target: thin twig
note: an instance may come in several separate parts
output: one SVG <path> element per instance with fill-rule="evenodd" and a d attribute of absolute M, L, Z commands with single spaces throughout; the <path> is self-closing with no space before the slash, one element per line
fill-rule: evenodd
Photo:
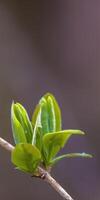
<path fill-rule="evenodd" d="M 63 198 L 64 199 L 69 200 L 73 200 L 71 196 L 58 184 L 60 183 L 57 183 L 55 179 L 52 177 L 51 177 L 50 173 L 49 173 L 44 169 L 40 167 L 38 167 L 38 169 L 40 176 L 41 179 L 44 180 L 52 186 Z M 7 150 L 11 152 L 13 149 L 14 151 L 14 146 L 9 143 L 0 137 L 0 145 Z"/>
<path fill-rule="evenodd" d="M 8 142 L 2 138 L 0 136 L 0 145 L 7 150 L 11 152 L 14 148 L 15 147 Z"/>
<path fill-rule="evenodd" d="M 39 170 L 40 175 L 41 173 L 41 178 L 51 185 L 54 189 L 55 190 L 63 197 L 63 199 L 69 200 L 73 200 L 71 196 L 63 189 L 61 185 L 57 182 L 56 181 L 47 171 L 40 167 L 38 168 Z"/>

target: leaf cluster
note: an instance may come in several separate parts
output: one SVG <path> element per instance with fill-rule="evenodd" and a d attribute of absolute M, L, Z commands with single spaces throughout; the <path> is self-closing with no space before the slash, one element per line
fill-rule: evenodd
<path fill-rule="evenodd" d="M 36 174 L 37 172 L 38 166 L 42 166 L 48 170 L 49 169 L 60 160 L 64 158 L 77 157 L 91 157 L 91 155 L 84 153 L 74 153 L 66 154 L 59 156 L 57 156 L 61 148 L 65 147 L 64 146 L 72 135 L 84 135 L 84 132 L 80 130 L 62 130 L 62 124 L 61 113 L 60 108 L 55 98 L 52 94 L 48 93 L 47 94 L 43 96 L 40 100 L 33 113 L 32 119 L 30 120 L 26 110 L 25 109 L 21 104 L 13 102 L 11 108 L 11 120 L 13 136 L 16 145 L 13 151 L 12 152 L 11 159 L 14 165 L 19 169 L 25 172 L 31 173 L 32 174 Z"/>

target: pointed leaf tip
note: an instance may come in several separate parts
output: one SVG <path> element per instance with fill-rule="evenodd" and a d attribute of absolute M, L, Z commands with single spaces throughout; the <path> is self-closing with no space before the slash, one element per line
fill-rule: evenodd
<path fill-rule="evenodd" d="M 74 134 L 85 135 L 85 132 L 84 132 L 80 130 L 79 130 L 70 129 L 66 131 L 69 132 L 69 134 L 73 134 L 74 136 Z M 65 131 L 67 130 L 63 130 Z"/>
<path fill-rule="evenodd" d="M 93 158 L 93 155 L 85 153 L 85 152 L 81 153 L 80 154 L 81 157 L 89 158 Z"/>

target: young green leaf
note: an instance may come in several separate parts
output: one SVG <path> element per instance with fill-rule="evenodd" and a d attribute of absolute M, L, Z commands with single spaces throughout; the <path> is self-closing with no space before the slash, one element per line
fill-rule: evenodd
<path fill-rule="evenodd" d="M 32 144 L 35 144 L 40 150 L 42 146 L 42 140 L 43 134 L 48 132 L 49 131 L 48 118 L 47 103 L 45 100 L 45 99 L 42 98 L 41 103 L 39 103 L 36 107 L 32 117 L 32 123 L 34 131 L 33 132 Z"/>
<path fill-rule="evenodd" d="M 53 132 L 60 131 L 61 129 L 61 122 L 62 124 L 61 119 L 61 113 L 60 108 L 55 98 L 51 93 L 46 93 L 48 94 L 45 94 L 43 98 L 46 100 L 47 104 L 49 119 L 49 132 Z M 42 98 L 40 101 L 41 103 Z"/>
<path fill-rule="evenodd" d="M 49 133 L 45 135 L 44 134 L 43 141 L 43 150 L 44 162 L 47 164 L 52 160 L 62 147 L 64 147 L 65 143 L 67 143 L 68 139 L 72 136 L 70 135 L 75 135 L 77 134 L 82 135 L 85 133 L 79 130 L 63 130 L 65 131 L 61 131 L 53 133 Z"/>
<path fill-rule="evenodd" d="M 12 104 L 11 113 L 11 119 L 12 129 L 14 140 L 16 144 L 18 143 L 22 143 L 22 142 L 26 143 L 27 141 L 24 131 L 23 127 L 22 126 L 18 120 L 14 111 L 14 104 Z"/>
<path fill-rule="evenodd" d="M 47 133 L 59 131 L 61 130 L 61 114 L 59 106 L 56 100 L 52 94 L 48 93 L 47 94 L 43 96 L 40 100 L 38 105 L 37 105 L 32 117 L 32 124 L 34 129 L 35 125 L 35 124 L 37 120 L 39 112 L 40 112 L 40 108 L 41 110 L 41 117 L 40 122 L 41 120 L 42 133 L 43 135 Z"/>
<path fill-rule="evenodd" d="M 16 145 L 17 143 L 26 142 L 30 143 L 32 142 L 33 130 L 32 126 L 27 113 L 23 106 L 20 104 L 18 103 L 14 104 L 13 102 L 11 109 L 11 117 L 12 129 L 14 138 Z"/>
<path fill-rule="evenodd" d="M 36 130 L 38 126 L 41 127 L 42 134 L 47 133 L 48 133 L 49 130 L 48 117 L 47 103 L 45 99 L 45 98 L 42 97 L 39 103 L 36 107 L 32 117 L 32 123 L 33 127 L 35 130 L 35 136 L 33 136 L 33 139 L 36 135 Z"/>
<path fill-rule="evenodd" d="M 45 99 L 43 98 L 42 97 L 41 103 L 37 106 L 33 115 L 32 121 L 33 120 L 32 124 L 34 124 L 34 129 L 32 141 L 32 143 L 33 145 L 34 143 L 41 152 L 42 144 L 42 138 L 45 133 L 48 133 L 49 130 L 48 117 L 47 103 Z"/>
<path fill-rule="evenodd" d="M 34 146 L 30 144 L 26 143 L 22 144 L 17 144 L 13 151 L 12 150 L 11 159 L 13 164 L 23 171 L 31 173 L 34 173 L 36 170 L 41 160 L 41 154 L 39 150 Z"/>
<path fill-rule="evenodd" d="M 34 127 L 33 135 L 32 142 L 33 145 L 36 145 L 37 149 L 38 147 L 40 151 L 41 149 L 42 143 L 41 138 L 42 140 L 42 132 L 41 117 L 41 108 L 39 105 L 38 108 L 37 106 L 33 117 Z"/>
<path fill-rule="evenodd" d="M 49 119 L 49 132 L 53 132 L 58 131 L 56 125 L 56 120 L 57 122 L 56 118 L 56 115 L 54 107 L 54 103 L 53 100 L 50 95 L 48 95 L 47 102 L 48 107 Z"/>
<path fill-rule="evenodd" d="M 48 131 L 49 133 L 52 132 L 60 131 L 61 129 L 61 113 L 60 108 L 55 98 L 52 94 L 48 93 L 46 94 L 41 98 L 40 103 L 41 105 L 41 102 L 45 101 L 46 107 L 47 105 L 48 119 L 48 123 L 49 129 Z"/>
<path fill-rule="evenodd" d="M 88 154 L 83 152 L 84 153 L 71 153 L 62 155 L 55 158 L 51 161 L 51 166 L 54 165 L 61 160 L 65 158 L 75 158 L 79 157 L 86 158 L 92 158 L 92 155 Z"/>
<path fill-rule="evenodd" d="M 41 111 L 41 119 L 42 133 L 43 135 L 47 133 L 49 133 L 49 120 L 48 107 L 46 99 L 43 97 L 42 98 L 40 101 Z"/>

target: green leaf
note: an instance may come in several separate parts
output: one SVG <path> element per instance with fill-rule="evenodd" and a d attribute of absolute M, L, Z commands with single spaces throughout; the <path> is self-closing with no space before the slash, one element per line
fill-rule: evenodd
<path fill-rule="evenodd" d="M 27 113 L 23 106 L 21 104 L 17 103 L 16 104 L 12 103 L 11 112 L 11 118 L 12 128 L 14 139 L 16 144 L 18 143 L 22 143 L 26 142 L 30 143 L 32 142 L 33 130 L 32 126 Z"/>
<path fill-rule="evenodd" d="M 72 136 L 70 135 L 77 135 L 75 134 L 84 135 L 84 132 L 83 132 L 79 130 L 63 130 L 65 131 L 61 131 L 53 133 L 49 133 L 45 135 L 44 134 L 43 141 L 43 153 L 44 161 L 46 164 L 46 165 L 52 160 L 62 147 L 64 147 L 65 143 L 67 143 L 69 138 Z"/>
<path fill-rule="evenodd" d="M 46 93 L 48 94 L 44 95 L 45 100 L 46 98 L 48 108 L 49 122 L 49 132 L 53 132 L 60 131 L 61 129 L 61 122 L 62 124 L 61 119 L 61 113 L 60 108 L 55 98 L 51 93 Z"/>
<path fill-rule="evenodd" d="M 35 172 L 41 160 L 41 155 L 39 150 L 34 146 L 30 144 L 26 143 L 27 144 L 23 143 L 25 144 L 17 144 L 13 151 L 12 150 L 11 159 L 13 164 L 23 171 L 31 173 Z"/>
<path fill-rule="evenodd" d="M 42 146 L 42 138 L 43 134 L 47 133 L 49 131 L 48 118 L 47 103 L 46 101 L 42 96 L 41 103 L 39 101 L 39 103 L 36 107 L 32 117 L 32 124 L 34 129 L 32 141 L 32 144 L 35 144 L 40 150 Z"/>
<path fill-rule="evenodd" d="M 19 143 L 25 142 L 26 143 L 27 142 L 25 134 L 22 126 L 18 120 L 15 114 L 14 109 L 14 104 L 12 104 L 11 113 L 11 117 L 12 129 L 14 140 L 16 144 Z"/>
<path fill-rule="evenodd" d="M 42 134 L 50 132 L 49 131 L 48 116 L 47 103 L 44 97 L 42 97 L 40 101 L 39 102 L 39 103 L 36 107 L 32 117 L 32 123 L 34 129 L 35 129 L 34 133 L 35 131 L 35 136 L 32 137 L 35 138 L 38 127 L 41 127 Z"/>
<path fill-rule="evenodd" d="M 36 107 L 32 117 L 32 124 L 34 129 L 38 116 L 39 115 L 40 115 L 40 120 L 42 129 L 42 133 L 43 135 L 47 133 L 59 131 L 61 130 L 61 114 L 59 106 L 56 100 L 52 94 L 48 93 L 47 94 L 43 96 L 40 100 L 38 105 Z M 41 110 L 41 115 L 38 113 L 40 113 L 40 108 Z"/>
<path fill-rule="evenodd" d="M 36 145 L 37 147 L 37 149 L 38 147 L 40 151 L 41 150 L 42 142 L 41 143 L 42 137 L 42 132 L 41 117 L 41 107 L 38 107 L 38 112 L 36 111 L 37 109 L 36 107 L 35 113 L 33 117 L 34 119 L 33 118 L 34 124 L 34 129 L 33 133 L 32 144 Z"/>
<path fill-rule="evenodd" d="M 33 120 L 32 124 L 34 124 L 34 131 L 33 133 L 32 144 L 35 144 L 39 149 L 41 152 L 42 144 L 42 138 L 45 133 L 48 133 L 49 129 L 48 118 L 47 103 L 45 99 L 43 98 L 42 97 L 41 103 L 37 106 L 33 115 L 32 121 Z"/>
<path fill-rule="evenodd" d="M 35 109 L 32 116 L 32 121 L 33 129 L 35 126 L 38 114 L 40 111 L 40 105 L 38 104 Z"/>
<path fill-rule="evenodd" d="M 48 131 L 50 130 L 49 127 L 49 120 L 48 107 L 46 99 L 43 97 L 42 98 L 40 101 L 41 111 L 41 119 L 42 133 L 43 135 L 50 132 Z"/>
<path fill-rule="evenodd" d="M 50 95 L 48 95 L 47 102 L 48 107 L 49 119 L 49 132 L 53 132 L 58 131 L 57 128 L 57 123 L 56 125 L 57 120 L 56 119 L 56 115 L 55 111 L 54 104 L 53 100 Z M 59 129 L 60 131 L 60 128 Z"/>
<path fill-rule="evenodd" d="M 55 158 L 51 161 L 51 166 L 54 165 L 59 161 L 65 158 L 75 158 L 79 157 L 86 158 L 92 158 L 92 155 L 88 154 L 83 152 L 84 153 L 71 153 L 62 155 Z"/>

